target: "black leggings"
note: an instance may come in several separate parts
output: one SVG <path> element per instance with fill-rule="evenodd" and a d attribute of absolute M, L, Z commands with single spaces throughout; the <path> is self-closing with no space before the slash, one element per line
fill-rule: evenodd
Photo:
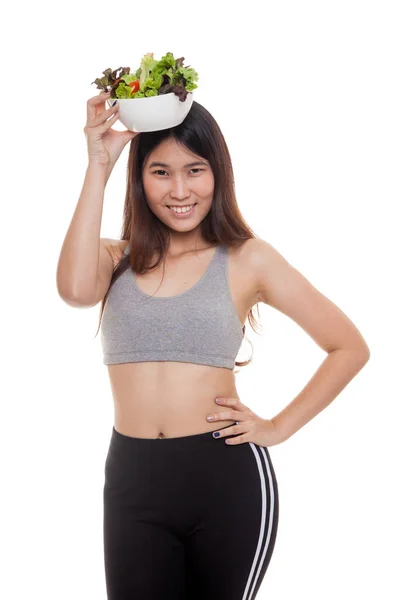
<path fill-rule="evenodd" d="M 113 426 L 105 467 L 104 502 L 104 561 L 108 600 L 254 600 L 265 574 L 272 555 L 277 532 L 279 508 L 277 483 L 268 448 L 250 442 L 233 445 L 225 444 L 225 437 L 214 438 L 211 432 L 172 438 L 135 438 L 118 433 Z"/>

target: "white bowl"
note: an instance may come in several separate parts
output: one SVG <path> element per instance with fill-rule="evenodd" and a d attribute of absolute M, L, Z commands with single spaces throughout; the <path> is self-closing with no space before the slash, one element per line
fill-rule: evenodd
<path fill-rule="evenodd" d="M 187 96 L 185 101 L 181 102 L 178 96 L 174 93 L 170 93 L 142 98 L 122 99 L 111 98 L 107 100 L 110 107 L 116 99 L 119 106 L 119 116 L 118 120 L 129 130 L 136 132 L 149 132 L 171 128 L 176 126 L 183 122 L 189 111 L 193 102 L 193 92 L 188 92 Z"/>

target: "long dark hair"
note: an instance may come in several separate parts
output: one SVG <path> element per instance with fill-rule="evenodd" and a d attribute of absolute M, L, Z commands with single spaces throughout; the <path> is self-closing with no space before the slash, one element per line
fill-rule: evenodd
<path fill-rule="evenodd" d="M 128 267 L 140 274 L 157 267 L 164 259 L 169 246 L 170 238 L 169 229 L 149 208 L 144 190 L 142 176 L 143 165 L 152 151 L 165 139 L 171 138 L 196 155 L 209 161 L 214 177 L 214 195 L 210 211 L 200 224 L 202 238 L 212 244 L 222 244 L 232 247 L 240 246 L 245 240 L 258 237 L 245 221 L 238 207 L 235 191 L 234 177 L 231 159 L 227 145 L 218 124 L 209 112 L 199 102 L 193 101 L 190 111 L 182 123 L 170 129 L 141 133 L 131 140 L 127 169 L 127 186 L 124 207 L 121 240 L 129 240 L 130 253 L 121 258 L 114 269 L 109 288 L 102 301 L 98 327 L 95 338 L 99 330 L 105 305 L 112 285 Z M 259 326 L 251 308 L 246 318 L 256 333 Z M 235 366 L 241 367 L 249 364 L 252 360 L 252 355 L 247 361 L 235 362 Z M 156 264 L 151 264 L 154 253 L 158 258 Z M 245 336 L 246 325 L 242 330 Z M 258 316 L 259 308 L 257 303 Z"/>

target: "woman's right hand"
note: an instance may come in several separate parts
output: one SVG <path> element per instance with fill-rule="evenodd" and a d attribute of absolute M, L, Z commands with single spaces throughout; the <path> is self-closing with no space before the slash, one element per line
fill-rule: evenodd
<path fill-rule="evenodd" d="M 120 132 L 111 128 L 118 118 L 118 102 L 113 106 L 106 109 L 105 104 L 110 95 L 102 92 L 96 96 L 91 98 L 87 101 L 87 122 L 84 128 L 84 132 L 87 140 L 89 162 L 100 164 L 111 170 L 114 166 L 126 144 L 134 138 L 140 132 L 134 132 L 127 130 Z"/>

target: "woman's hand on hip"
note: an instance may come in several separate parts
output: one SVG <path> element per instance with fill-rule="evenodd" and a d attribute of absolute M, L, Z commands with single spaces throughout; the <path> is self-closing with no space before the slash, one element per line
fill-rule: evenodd
<path fill-rule="evenodd" d="M 221 430 L 217 438 L 235 435 L 238 437 L 226 439 L 225 443 L 235 445 L 250 442 L 266 447 L 276 445 L 284 441 L 271 420 L 261 418 L 242 403 L 238 398 L 232 397 L 219 397 L 214 401 L 221 406 L 227 407 L 224 410 L 207 415 L 207 422 L 213 422 L 231 420 L 235 421 L 236 424 Z"/>

